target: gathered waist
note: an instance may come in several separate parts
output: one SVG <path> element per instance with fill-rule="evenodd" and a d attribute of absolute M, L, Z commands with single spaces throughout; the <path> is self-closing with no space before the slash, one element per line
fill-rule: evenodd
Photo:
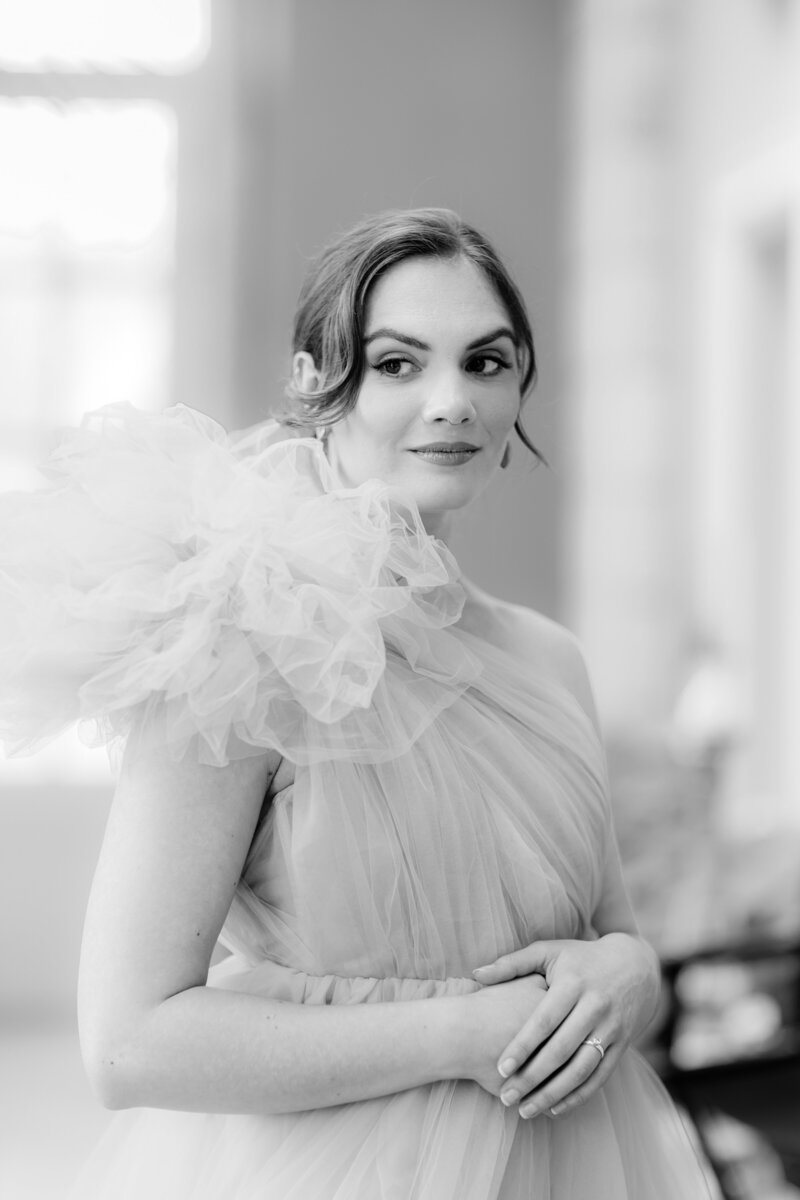
<path fill-rule="evenodd" d="M 232 955 L 211 969 L 207 985 L 217 988 L 260 995 L 273 999 L 302 1004 L 347 1004 L 392 1002 L 435 998 L 444 996 L 463 995 L 479 990 L 479 986 L 473 978 L 456 976 L 441 978 L 350 976 L 334 974 L 313 974 L 266 959 L 252 965 L 236 955 Z"/>

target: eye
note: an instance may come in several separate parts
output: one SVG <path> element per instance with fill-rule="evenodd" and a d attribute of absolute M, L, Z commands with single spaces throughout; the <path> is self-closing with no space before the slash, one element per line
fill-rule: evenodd
<path fill-rule="evenodd" d="M 510 368 L 511 364 L 501 355 L 497 354 L 481 354 L 473 356 L 469 361 L 467 370 L 484 378 L 491 378 L 499 375 L 504 371 Z"/>
<path fill-rule="evenodd" d="M 403 378 L 411 374 L 417 369 L 415 364 L 410 359 L 395 355 L 386 357 L 373 365 L 373 369 L 377 371 L 378 373 L 391 378 Z"/>

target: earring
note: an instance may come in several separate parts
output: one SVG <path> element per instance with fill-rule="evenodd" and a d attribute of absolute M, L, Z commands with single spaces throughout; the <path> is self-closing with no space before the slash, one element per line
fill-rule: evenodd
<path fill-rule="evenodd" d="M 322 443 L 323 450 L 327 453 L 327 444 L 330 433 L 330 428 L 329 424 L 324 426 L 317 426 L 315 429 L 315 438 Z"/>
<path fill-rule="evenodd" d="M 511 460 L 511 449 L 510 442 L 507 442 L 500 461 L 500 465 L 501 469 L 505 469 L 508 467 Z"/>

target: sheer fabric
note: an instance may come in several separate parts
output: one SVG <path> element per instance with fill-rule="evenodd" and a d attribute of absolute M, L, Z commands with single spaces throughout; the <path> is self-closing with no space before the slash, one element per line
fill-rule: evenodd
<path fill-rule="evenodd" d="M 592 923 L 611 835 L 603 755 L 592 725 L 570 693 L 538 676 L 536 669 L 460 628 L 463 593 L 456 564 L 444 546 L 426 534 L 412 505 L 377 480 L 353 490 L 340 490 L 316 441 L 288 438 L 270 422 L 240 440 L 185 408 L 156 416 L 104 409 L 64 442 L 53 463 L 54 490 L 36 497 L 3 497 L 0 566 L 3 626 L 14 631 L 0 646 L 5 689 L 0 698 L 5 737 L 25 748 L 72 720 L 91 721 L 98 736 L 151 738 L 212 763 L 274 747 L 296 764 L 296 776 L 259 824 L 222 936 L 231 956 L 209 975 L 210 986 L 305 1004 L 359 1004 L 473 991 L 472 969 L 536 939 L 596 937 Z M 74 1200 L 586 1200 L 688 1200 L 709 1194 L 692 1148 L 663 1088 L 640 1056 L 630 1051 L 602 1091 L 566 1118 L 525 1121 L 470 1081 L 445 1082 L 378 1099 L 304 1113 L 257 1117 L 142 1111 L 117 1116 L 72 1193 Z"/>

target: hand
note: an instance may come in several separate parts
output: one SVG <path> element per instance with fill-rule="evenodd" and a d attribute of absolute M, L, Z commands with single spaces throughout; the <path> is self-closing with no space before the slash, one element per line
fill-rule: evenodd
<path fill-rule="evenodd" d="M 462 1050 L 466 1051 L 466 1066 L 462 1061 L 457 1073 L 459 1077 L 473 1079 L 492 1095 L 497 1096 L 506 1085 L 506 1081 L 497 1069 L 498 1058 L 513 1037 L 537 1009 L 546 994 L 547 986 L 543 975 L 530 973 L 520 978 L 481 989 L 462 998 L 467 1007 L 467 1019 L 462 1028 L 461 1040 Z"/>
<path fill-rule="evenodd" d="M 488 991 L 508 980 L 532 972 L 543 973 L 549 987 L 539 1004 L 500 1053 L 497 1069 L 506 1081 L 498 1092 L 505 1105 L 520 1103 L 520 1115 L 530 1118 L 541 1113 L 558 1116 L 584 1102 L 605 1083 L 632 1040 L 646 1028 L 655 1013 L 659 994 L 659 975 L 656 955 L 642 940 L 629 934 L 612 933 L 593 942 L 562 940 L 536 942 L 473 972 L 480 984 L 493 985 Z M 605 1056 L 584 1042 L 591 1037 L 601 1038 Z"/>

